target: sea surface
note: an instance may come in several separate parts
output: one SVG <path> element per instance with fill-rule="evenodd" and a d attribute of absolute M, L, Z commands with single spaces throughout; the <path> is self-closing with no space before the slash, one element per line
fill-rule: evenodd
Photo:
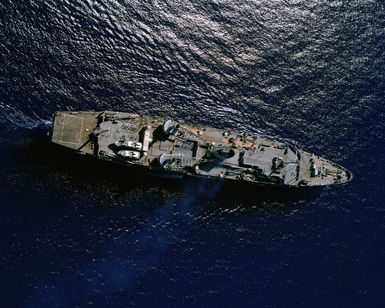
<path fill-rule="evenodd" d="M 139 1 L 135 0 L 0 0 L 0 307 L 9 307 L 385 307 L 385 3 L 378 0 L 330 1 L 292 0 L 162 0 Z M 303 196 L 291 196 L 278 192 L 270 194 L 251 188 L 240 190 L 202 183 L 176 183 L 137 177 L 125 172 L 117 180 L 110 170 L 49 151 L 38 136 L 57 110 L 117 110 L 269 135 L 297 142 L 303 148 L 341 164 L 353 172 L 355 178 L 348 184 L 324 188 Z"/>

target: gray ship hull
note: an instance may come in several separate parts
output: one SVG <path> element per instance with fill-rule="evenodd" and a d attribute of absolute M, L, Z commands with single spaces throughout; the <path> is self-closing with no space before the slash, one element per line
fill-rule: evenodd
<path fill-rule="evenodd" d="M 239 132 L 177 122 L 170 120 L 152 118 L 128 113 L 104 111 L 106 112 L 59 112 L 55 113 L 51 135 L 51 142 L 79 154 L 84 155 L 120 166 L 127 174 L 136 173 L 175 179 L 191 178 L 255 185 L 262 187 L 280 187 L 301 188 L 345 183 L 352 179 L 352 174 L 346 169 L 328 160 L 302 150 L 291 144 L 244 132 Z"/>

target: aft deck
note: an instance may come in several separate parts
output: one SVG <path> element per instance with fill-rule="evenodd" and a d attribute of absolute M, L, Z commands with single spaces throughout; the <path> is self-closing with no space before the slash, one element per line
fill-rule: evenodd
<path fill-rule="evenodd" d="M 90 139 L 90 135 L 94 130 L 97 125 L 100 112 L 58 112 L 55 114 L 51 140 L 54 143 L 76 150 L 82 150 L 82 152 L 92 154 L 94 153 L 94 144 Z"/>

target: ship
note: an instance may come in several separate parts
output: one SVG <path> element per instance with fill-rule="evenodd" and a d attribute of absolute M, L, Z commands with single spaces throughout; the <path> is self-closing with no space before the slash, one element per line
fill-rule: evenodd
<path fill-rule="evenodd" d="M 123 112 L 105 111 L 101 112 L 87 111 L 59 111 L 54 114 L 50 140 L 54 144 L 68 149 L 72 152 L 123 166 L 128 175 L 142 172 L 156 176 L 181 179 L 188 177 L 209 179 L 271 187 L 312 187 L 346 183 L 352 179 L 352 173 L 342 166 L 324 158 L 303 150 L 293 142 L 249 132 L 229 129 L 222 129 L 170 119 L 164 119 Z"/>

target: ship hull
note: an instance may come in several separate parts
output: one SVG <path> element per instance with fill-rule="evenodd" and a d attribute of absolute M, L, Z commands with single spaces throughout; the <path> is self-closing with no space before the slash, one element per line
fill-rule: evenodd
<path fill-rule="evenodd" d="M 353 178 L 351 173 L 341 166 L 323 158 L 302 150 L 292 144 L 257 135 L 183 123 L 126 113 L 107 112 L 57 112 L 54 117 L 51 138 L 52 143 L 71 150 L 75 153 L 100 161 L 109 162 L 131 172 L 129 173 L 172 179 L 190 179 L 229 183 L 258 187 L 300 189 L 311 187 L 345 183 Z"/>

